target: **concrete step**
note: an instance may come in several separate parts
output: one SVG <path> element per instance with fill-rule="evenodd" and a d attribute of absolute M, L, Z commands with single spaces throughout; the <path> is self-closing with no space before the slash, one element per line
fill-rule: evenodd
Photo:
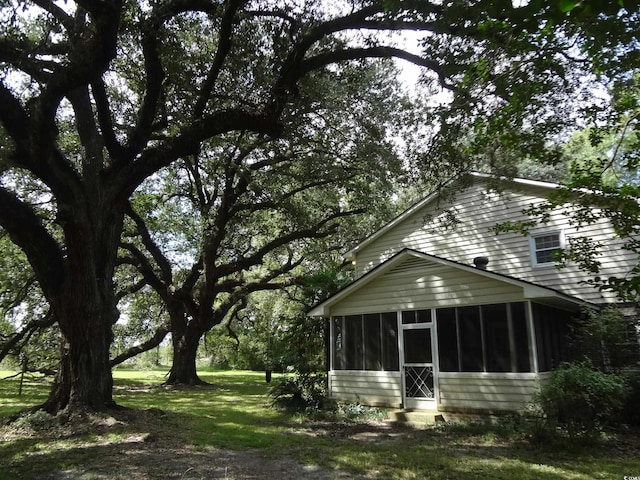
<path fill-rule="evenodd" d="M 391 409 L 387 411 L 387 417 L 389 422 L 405 425 L 414 428 L 421 428 L 445 421 L 444 415 L 440 412 L 433 410 L 395 409 Z"/>

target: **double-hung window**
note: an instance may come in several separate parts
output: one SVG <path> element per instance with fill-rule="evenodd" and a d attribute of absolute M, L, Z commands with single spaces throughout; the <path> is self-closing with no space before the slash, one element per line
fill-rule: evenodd
<path fill-rule="evenodd" d="M 551 232 L 537 235 L 532 235 L 530 238 L 530 243 L 533 266 L 541 266 L 556 265 L 554 254 L 564 248 L 564 240 L 562 232 Z"/>

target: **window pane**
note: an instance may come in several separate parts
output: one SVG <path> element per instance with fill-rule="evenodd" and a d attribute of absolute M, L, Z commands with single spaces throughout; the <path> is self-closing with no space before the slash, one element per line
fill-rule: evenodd
<path fill-rule="evenodd" d="M 381 316 L 381 331 L 382 349 L 381 347 L 383 358 L 382 365 L 384 370 L 389 371 L 399 371 L 399 363 L 397 317 L 395 313 L 383 313 Z"/>
<path fill-rule="evenodd" d="M 535 237 L 536 250 L 547 249 L 552 249 L 560 247 L 560 243 L 559 234 L 554 234 Z"/>
<path fill-rule="evenodd" d="M 478 305 L 473 307 L 462 307 L 457 309 L 460 343 L 460 355 L 461 371 L 470 372 L 478 372 L 483 370 L 482 341 L 482 337 L 480 323 L 480 314 Z"/>
<path fill-rule="evenodd" d="M 437 322 L 438 349 L 439 359 L 439 365 L 440 371 L 447 372 L 458 372 L 458 361 L 457 336 L 455 313 L 455 308 L 444 308 L 438 309 L 436 314 Z"/>
<path fill-rule="evenodd" d="M 553 234 L 545 235 L 534 237 L 535 251 L 536 263 L 540 264 L 547 263 L 554 263 L 554 253 L 561 249 L 560 233 L 555 233 Z"/>
<path fill-rule="evenodd" d="M 342 317 L 333 317 L 333 355 L 332 368 L 335 370 L 340 370 L 344 369 L 344 341 L 342 327 Z"/>
<path fill-rule="evenodd" d="M 508 324 L 506 304 L 499 304 L 497 305 L 486 305 L 482 306 L 482 318 L 484 326 L 485 349 L 487 361 L 486 371 L 491 372 L 509 372 L 512 370 L 511 363 L 511 356 L 509 338 L 509 328 Z"/>
<path fill-rule="evenodd" d="M 431 316 L 431 310 L 429 309 L 427 310 L 419 310 L 416 312 L 417 322 L 420 323 L 429 323 L 432 321 Z"/>
<path fill-rule="evenodd" d="M 405 363 L 432 363 L 431 330 L 428 328 L 423 328 L 421 329 L 403 330 L 404 352 Z"/>
<path fill-rule="evenodd" d="M 363 342 L 362 319 L 360 315 L 345 316 L 344 334 L 345 352 L 345 369 L 350 370 L 363 370 L 364 365 L 363 356 Z"/>
<path fill-rule="evenodd" d="M 364 349 L 365 364 L 364 366 L 365 370 L 382 370 L 382 364 L 380 318 L 380 314 L 369 314 L 363 316 Z"/>
<path fill-rule="evenodd" d="M 536 262 L 540 264 L 543 263 L 550 263 L 554 262 L 554 257 L 553 259 L 554 253 L 558 250 L 556 249 L 552 250 L 536 251 Z"/>
<path fill-rule="evenodd" d="M 516 351 L 515 353 L 517 372 L 530 372 L 531 370 L 530 364 L 529 345 L 528 331 L 525 310 L 525 304 L 521 302 L 519 303 L 513 303 L 510 305 L 511 311 L 513 334 Z"/>
<path fill-rule="evenodd" d="M 415 311 L 403 311 L 402 314 L 402 324 L 411 324 L 416 323 L 416 318 Z"/>

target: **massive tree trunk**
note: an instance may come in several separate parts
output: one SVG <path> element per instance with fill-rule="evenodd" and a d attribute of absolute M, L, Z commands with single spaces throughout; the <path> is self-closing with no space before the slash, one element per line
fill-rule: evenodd
<path fill-rule="evenodd" d="M 112 326 L 118 317 L 113 280 L 117 253 L 124 215 L 122 204 L 109 188 L 100 188 L 97 184 L 94 188 L 80 189 L 67 196 L 67 201 L 58 203 L 57 223 L 63 228 L 64 248 L 34 214 L 33 209 L 6 191 L 0 190 L 0 203 L 6 208 L 0 209 L 0 221 L 12 235 L 12 240 L 23 247 L 33 268 L 37 273 L 41 288 L 51 307 L 52 314 L 58 322 L 62 336 L 60 370 L 44 408 L 53 414 L 63 410 L 103 410 L 113 407 L 111 370 L 109 360 L 109 349 L 112 338 Z"/>
<path fill-rule="evenodd" d="M 65 236 L 66 256 L 63 260 L 64 269 L 63 284 L 49 299 L 62 335 L 60 368 L 49 397 L 43 407 L 52 414 L 64 410 L 87 410 L 100 411 L 115 407 L 112 392 L 113 384 L 110 361 L 110 348 L 112 341 L 112 327 L 119 317 L 113 281 L 118 246 L 122 229 L 124 214 L 117 201 L 108 195 L 108 189 L 99 189 L 104 193 L 81 207 L 76 205 L 73 215 L 61 221 Z"/>
<path fill-rule="evenodd" d="M 93 317 L 78 323 L 63 335 L 61 350 L 61 356 L 60 367 L 48 399 L 43 407 L 51 413 L 56 413 L 64 410 L 69 411 L 103 411 L 117 406 L 112 397 L 112 388 L 113 384 L 109 356 L 109 349 L 111 336 L 110 327 L 105 320 Z"/>
<path fill-rule="evenodd" d="M 173 356 L 172 366 L 169 377 L 166 383 L 171 384 L 200 385 L 206 383 L 197 376 L 197 370 L 196 361 L 200 338 L 204 334 L 196 329 L 185 326 L 177 332 L 172 330 Z"/>

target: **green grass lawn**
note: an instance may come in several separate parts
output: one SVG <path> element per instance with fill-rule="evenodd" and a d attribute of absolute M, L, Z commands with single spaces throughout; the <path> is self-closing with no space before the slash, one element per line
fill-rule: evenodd
<path fill-rule="evenodd" d="M 623 480 L 625 476 L 640 476 L 640 441 L 630 434 L 592 446 L 580 448 L 565 448 L 561 445 L 534 447 L 517 436 L 500 436 L 494 428 L 435 427 L 420 429 L 390 427 L 383 423 L 366 425 L 335 421 L 313 421 L 283 414 L 271 408 L 263 372 L 200 372 L 201 378 L 211 383 L 212 387 L 189 389 L 161 387 L 165 371 L 145 371 L 115 370 L 114 399 L 122 406 L 157 414 L 157 435 L 183 445 L 196 452 L 216 447 L 240 451 L 258 451 L 267 458 L 290 457 L 306 465 L 316 465 L 329 471 L 341 471 L 354 476 L 384 479 L 543 479 L 610 479 Z M 88 431 L 60 438 L 47 437 L 35 430 L 29 436 L 0 442 L 0 478 L 12 478 L 16 471 L 37 473 L 81 465 L 100 450 L 131 438 L 131 431 L 120 430 L 109 433 Z M 0 416 L 5 417 L 45 399 L 49 385 L 44 380 L 32 379 L 24 382 L 22 396 L 17 396 L 19 379 L 0 380 Z M 1 379 L 11 372 L 0 372 Z M 139 478 L 163 478 L 158 475 Z"/>

